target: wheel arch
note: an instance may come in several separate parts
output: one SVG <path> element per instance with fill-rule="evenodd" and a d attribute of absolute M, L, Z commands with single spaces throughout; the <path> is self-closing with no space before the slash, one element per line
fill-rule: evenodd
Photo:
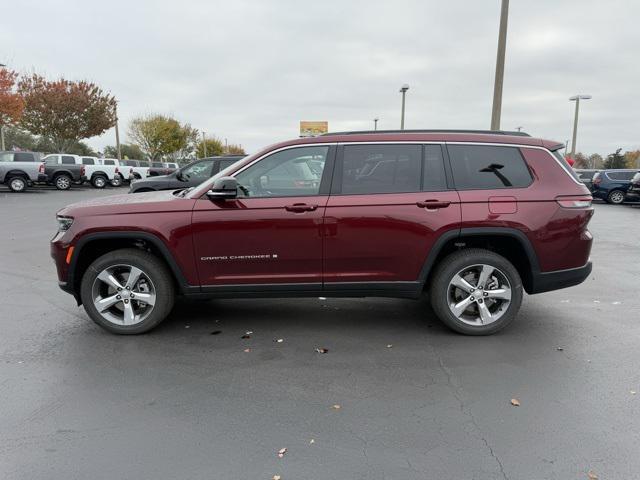
<path fill-rule="evenodd" d="M 535 279 L 541 273 L 536 253 L 527 236 L 518 229 L 506 227 L 481 227 L 479 228 L 464 228 L 443 233 L 435 242 L 427 257 L 420 273 L 419 281 L 423 284 L 423 288 L 428 288 L 431 274 L 435 266 L 450 253 L 465 248 L 483 248 L 494 252 L 503 256 L 512 263 L 517 270 L 522 280 L 524 289 L 529 293 L 533 290 Z"/>
<path fill-rule="evenodd" d="M 79 302 L 80 283 L 87 268 L 93 261 L 104 254 L 117 249 L 135 247 L 153 253 L 165 263 L 170 271 L 176 287 L 182 293 L 199 293 L 199 287 L 189 285 L 182 271 L 171 254 L 166 244 L 157 236 L 148 232 L 130 231 L 128 232 L 102 232 L 88 234 L 82 237 L 74 246 L 74 252 L 68 269 L 67 284 L 72 287 L 73 294 Z"/>

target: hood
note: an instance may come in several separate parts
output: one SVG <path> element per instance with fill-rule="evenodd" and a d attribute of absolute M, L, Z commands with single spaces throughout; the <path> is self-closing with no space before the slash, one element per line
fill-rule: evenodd
<path fill-rule="evenodd" d="M 195 199 L 183 198 L 173 195 L 174 190 L 166 190 L 132 194 L 126 194 L 102 197 L 72 204 L 65 207 L 56 213 L 59 215 L 75 217 L 83 216 L 144 213 L 191 210 L 195 202 Z"/>

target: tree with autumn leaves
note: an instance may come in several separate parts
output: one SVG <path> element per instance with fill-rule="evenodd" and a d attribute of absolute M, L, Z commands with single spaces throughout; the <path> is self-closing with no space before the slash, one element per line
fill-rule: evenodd
<path fill-rule="evenodd" d="M 62 78 L 57 80 L 49 81 L 36 73 L 22 78 L 18 83 L 18 93 L 22 96 L 24 103 L 24 110 L 20 125 L 32 133 L 47 138 L 58 152 L 63 152 L 82 139 L 100 135 L 115 125 L 116 119 L 116 98 L 105 93 L 95 84 L 85 81 L 70 81 Z"/>
<path fill-rule="evenodd" d="M 17 124 L 21 118 L 24 110 L 24 101 L 22 97 L 15 89 L 15 85 L 18 74 L 5 68 L 0 68 L 0 128 L 3 134 L 4 127 Z M 2 135 L 2 143 L 1 147 L 4 151 L 4 135 Z"/>

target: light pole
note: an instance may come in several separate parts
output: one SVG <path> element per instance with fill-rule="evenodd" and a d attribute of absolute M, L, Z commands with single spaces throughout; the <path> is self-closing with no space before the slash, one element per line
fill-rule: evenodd
<path fill-rule="evenodd" d="M 570 156 L 571 158 L 575 158 L 577 131 L 579 108 L 580 100 L 587 100 L 593 97 L 590 95 L 583 95 L 579 94 L 569 98 L 570 101 L 575 101 L 576 103 L 575 110 L 573 131 L 572 140 L 572 146 Z"/>
<path fill-rule="evenodd" d="M 377 117 L 373 119 L 374 123 L 374 131 L 377 131 L 377 125 L 379 118 L 378 119 Z"/>
<path fill-rule="evenodd" d="M 207 156 L 207 151 L 206 140 L 205 131 L 202 131 L 202 135 L 203 151 L 203 158 L 206 158 Z"/>
<path fill-rule="evenodd" d="M 5 149 L 5 144 L 4 129 L 4 125 L 2 124 L 0 124 L 0 148 L 3 152 Z M 0 64 L 0 68 L 2 68 L 6 67 L 6 65 L 1 63 Z"/>
<path fill-rule="evenodd" d="M 491 130 L 500 130 L 501 111 L 504 71 L 507 32 L 509 0 L 502 0 L 498 44 L 495 75 L 493 101 L 491 123 Z"/>
<path fill-rule="evenodd" d="M 116 112 L 115 125 L 116 143 L 117 155 L 117 159 L 120 161 L 122 158 L 121 152 L 121 148 L 119 134 L 118 118 L 117 109 L 117 101 L 116 103 L 116 108 L 115 106 Z"/>
<path fill-rule="evenodd" d="M 405 110 L 405 101 L 406 93 L 409 89 L 409 85 L 407 84 L 403 84 L 399 91 L 402 93 L 402 97 L 401 116 L 401 120 L 400 129 L 404 131 Z"/>
<path fill-rule="evenodd" d="M 520 126 L 516 127 L 516 129 L 518 132 L 522 132 L 521 131 L 523 127 L 524 126 Z"/>

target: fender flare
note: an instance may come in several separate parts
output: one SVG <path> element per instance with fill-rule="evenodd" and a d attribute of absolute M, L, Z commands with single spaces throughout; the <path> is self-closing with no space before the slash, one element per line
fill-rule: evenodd
<path fill-rule="evenodd" d="M 137 239 L 143 240 L 153 245 L 159 251 L 175 278 L 181 293 L 196 293 L 200 291 L 200 287 L 189 285 L 180 268 L 171 254 L 169 249 L 163 240 L 156 235 L 148 232 L 138 231 L 124 231 L 120 232 L 100 232 L 87 234 L 81 237 L 74 245 L 75 249 L 69 267 L 67 277 L 67 283 L 74 291 L 74 296 L 79 293 L 75 292 L 76 274 L 78 266 L 78 261 L 81 257 L 82 249 L 87 246 L 90 242 L 98 240 Z"/>
<path fill-rule="evenodd" d="M 540 270 L 537 255 L 530 241 L 523 232 L 517 229 L 508 227 L 480 227 L 476 228 L 464 228 L 446 231 L 437 239 L 430 251 L 424 263 L 420 273 L 419 280 L 424 286 L 432 270 L 436 260 L 446 243 L 454 239 L 459 238 L 478 236 L 510 237 L 516 239 L 523 248 L 527 256 L 528 261 L 531 266 L 531 272 L 533 279 L 540 274 Z"/>
<path fill-rule="evenodd" d="M 7 171 L 4 176 L 3 181 L 6 181 L 11 178 L 16 176 L 23 177 L 28 181 L 31 181 L 31 178 L 28 173 L 22 170 L 17 169 L 14 169 Z"/>

